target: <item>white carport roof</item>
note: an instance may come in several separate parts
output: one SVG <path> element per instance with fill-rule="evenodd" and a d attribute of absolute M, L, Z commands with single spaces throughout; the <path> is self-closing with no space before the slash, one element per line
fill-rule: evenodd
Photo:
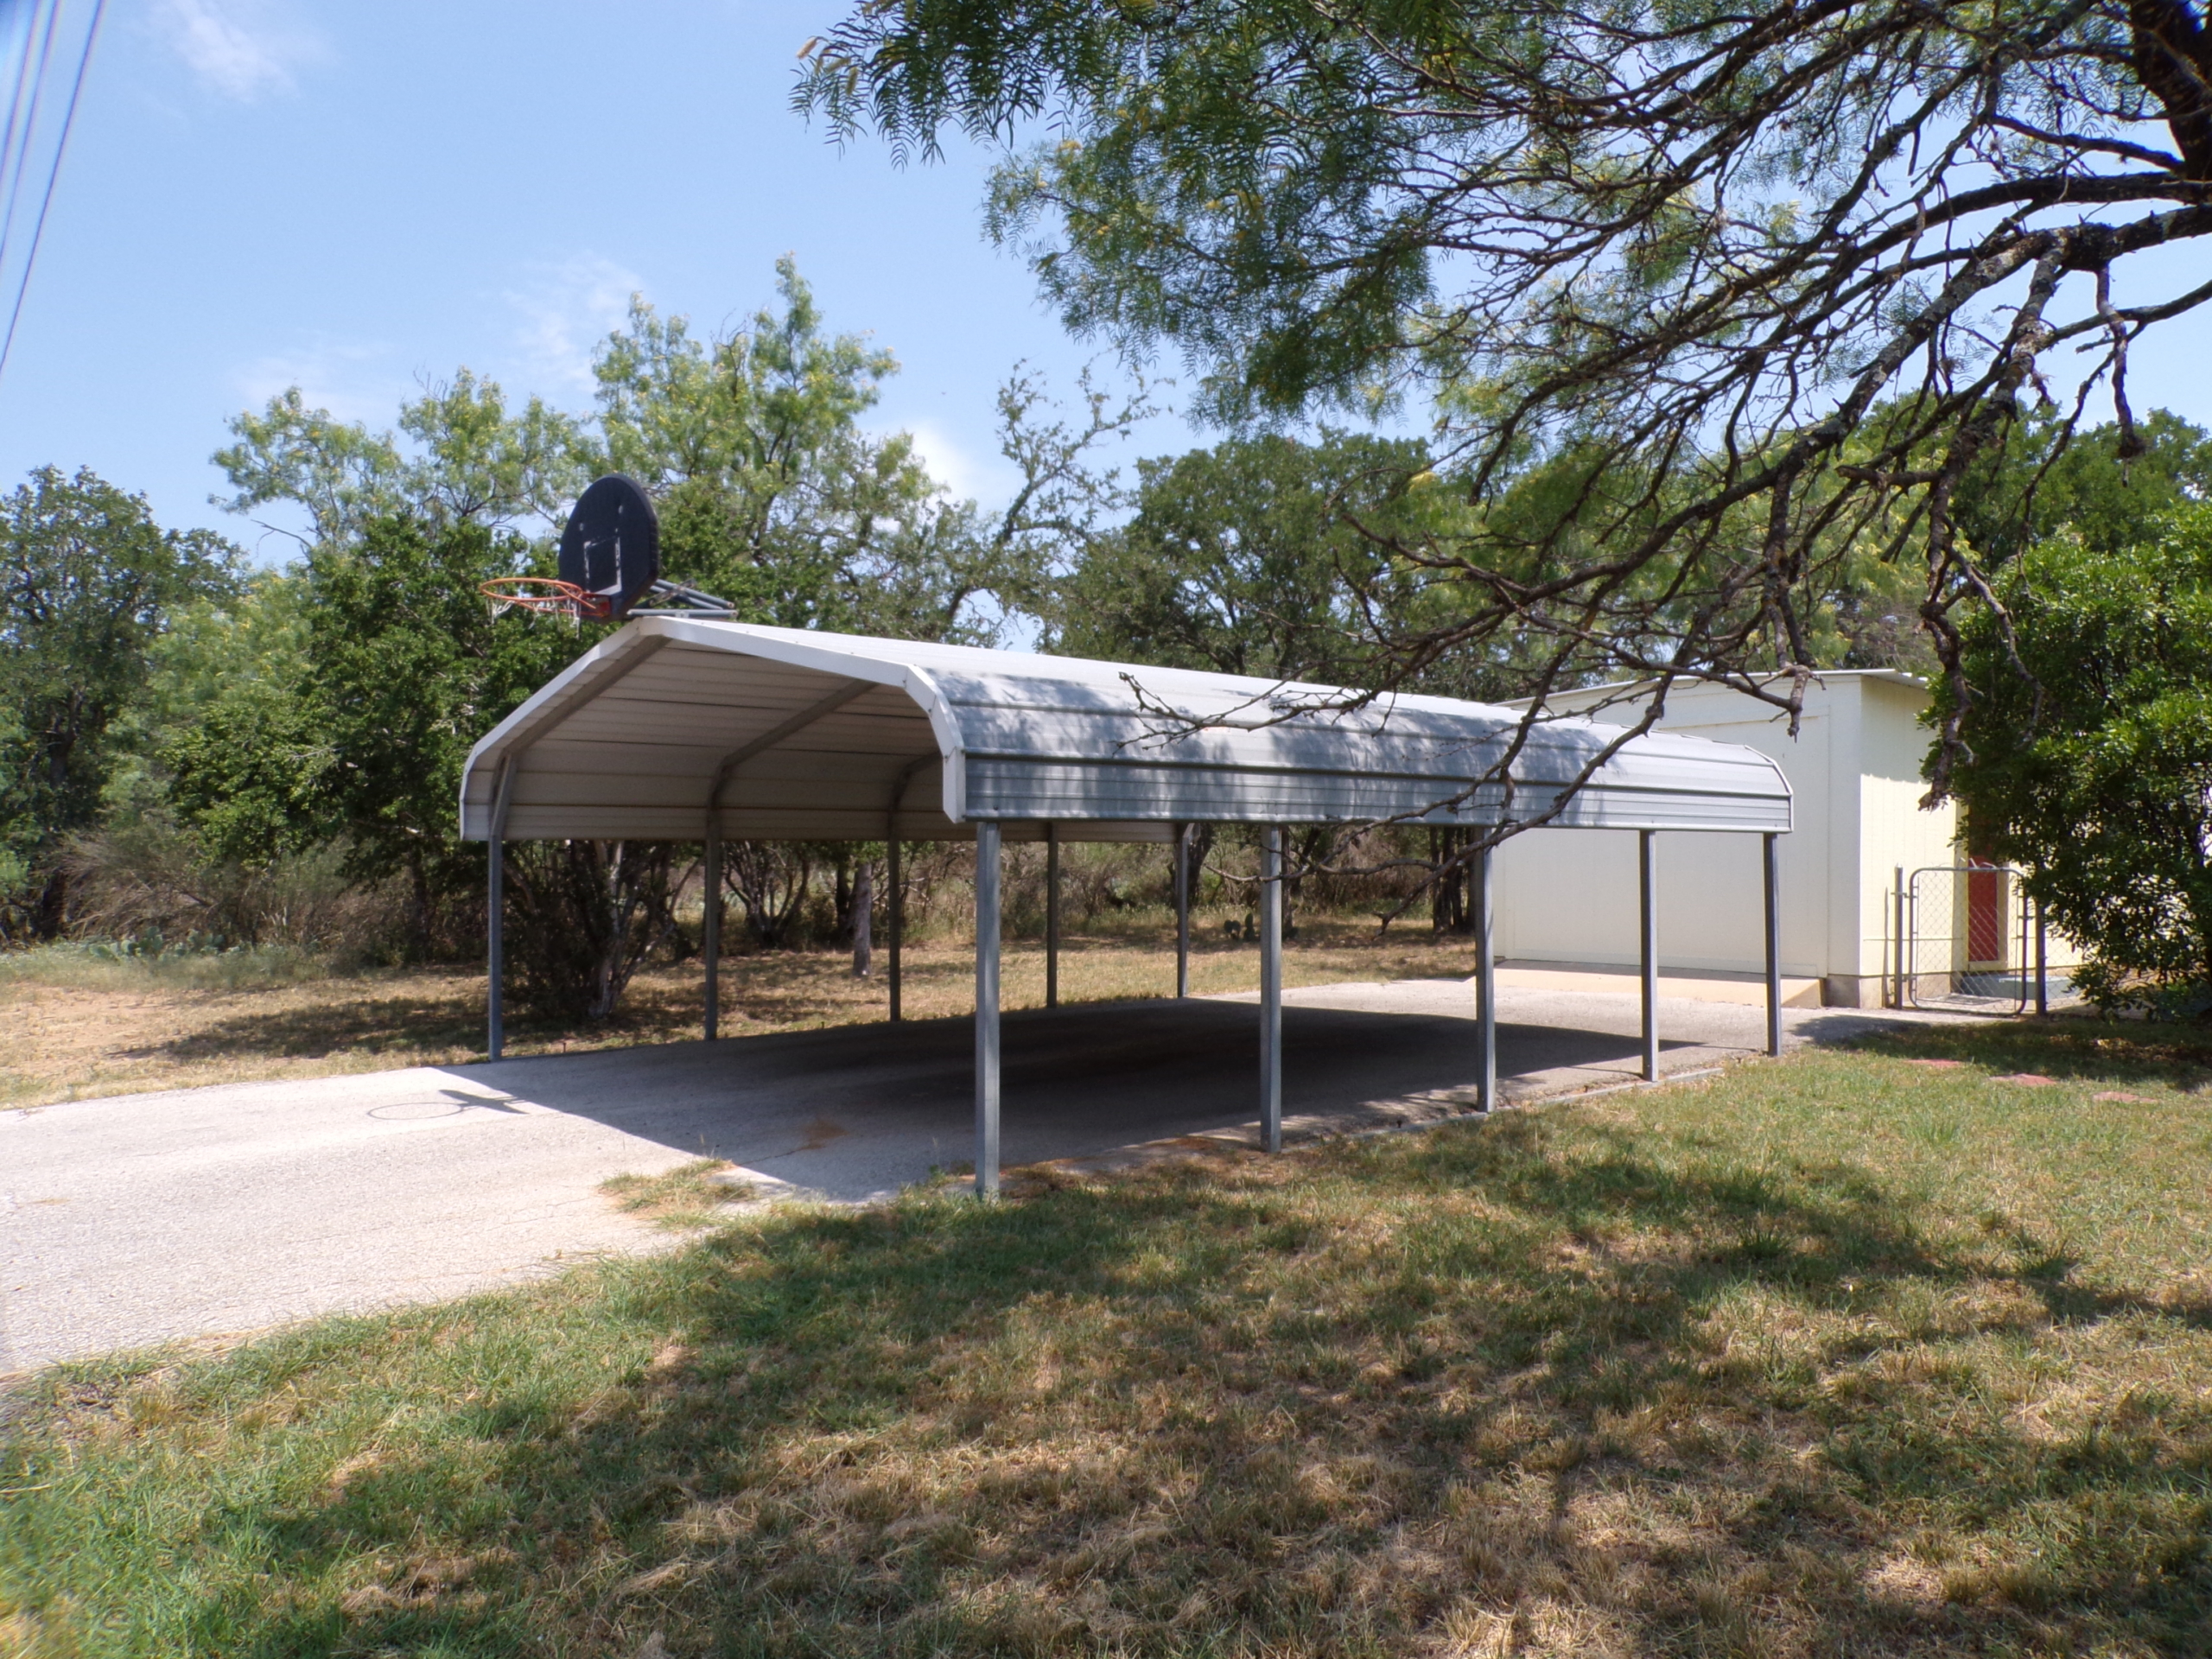
<path fill-rule="evenodd" d="M 489 840 L 505 780 L 504 838 L 701 840 L 710 795 L 719 792 L 721 834 L 728 838 L 876 840 L 891 832 L 909 840 L 966 840 L 978 819 L 1002 820 L 1009 839 L 1039 834 L 1048 820 L 1068 839 L 1166 840 L 1176 822 L 1356 823 L 1412 814 L 1435 824 L 1498 822 L 1507 791 L 1493 783 L 1455 807 L 1436 806 L 1467 790 L 1503 756 L 1521 716 L 1509 709 L 1432 696 L 1389 696 L 1352 708 L 1335 689 L 1225 675 L 672 617 L 639 618 L 596 645 L 499 725 L 471 753 L 461 790 L 462 836 Z M 1554 823 L 1596 829 L 1776 832 L 1790 829 L 1790 791 L 1776 764 L 1753 749 L 1657 733 L 1632 740 L 1599 766 Z M 1518 822 L 1542 813 L 1620 731 L 1571 718 L 1535 727 L 1512 769 L 1511 815 Z"/>

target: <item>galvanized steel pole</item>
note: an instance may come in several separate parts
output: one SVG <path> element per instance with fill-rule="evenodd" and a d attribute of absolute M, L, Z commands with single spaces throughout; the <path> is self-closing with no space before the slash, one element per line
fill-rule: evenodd
<path fill-rule="evenodd" d="M 1260 906 L 1262 957 L 1262 1044 L 1261 1069 L 1263 1138 L 1266 1152 L 1277 1153 L 1281 1149 L 1282 1085 L 1281 983 L 1283 831 L 1272 824 L 1264 830 Z"/>
<path fill-rule="evenodd" d="M 976 854 L 976 1011 L 975 1014 L 976 1122 L 975 1180 L 976 1195 L 982 1198 L 995 1198 L 999 1191 L 1001 1080 L 1000 1007 L 1001 829 L 995 821 L 984 820 L 977 823 Z"/>
<path fill-rule="evenodd" d="M 1780 969 L 1780 925 L 1778 899 L 1777 834 L 1770 831 L 1762 835 L 1764 908 L 1767 1018 L 1767 1052 L 1777 1058 L 1782 1052 L 1782 1032 Z"/>
<path fill-rule="evenodd" d="M 1638 848 L 1642 1012 L 1643 1077 L 1648 1081 L 1657 1080 L 1659 1046 L 1656 1023 L 1657 978 L 1657 938 L 1654 870 L 1654 831 L 1640 830 Z"/>
<path fill-rule="evenodd" d="M 503 760 L 495 787 L 487 857 L 487 1052 L 491 1060 L 502 1058 L 504 1046 L 504 845 L 516 768 L 516 760 L 511 755 Z"/>
<path fill-rule="evenodd" d="M 1057 822 L 1046 823 L 1046 1004 L 1048 1009 L 1057 1007 L 1058 1000 L 1058 960 L 1060 937 L 1060 850 Z"/>
<path fill-rule="evenodd" d="M 702 951 L 705 969 L 703 1033 L 709 1041 L 718 1039 L 720 997 L 719 974 L 723 915 L 722 885 L 722 847 L 718 811 L 712 811 L 708 824 L 704 858 L 704 909 L 702 928 Z"/>
<path fill-rule="evenodd" d="M 1485 1112 L 1497 1109 L 1497 1048 L 1496 983 L 1493 936 L 1492 849 L 1485 847 L 1478 856 L 1476 870 L 1475 918 L 1478 1009 L 1478 1109 Z"/>
<path fill-rule="evenodd" d="M 504 1042 L 503 1010 L 504 949 L 503 930 L 504 894 L 503 890 L 504 842 L 495 839 L 490 842 L 487 902 L 487 1044 L 489 1058 L 496 1061 L 502 1058 Z"/>

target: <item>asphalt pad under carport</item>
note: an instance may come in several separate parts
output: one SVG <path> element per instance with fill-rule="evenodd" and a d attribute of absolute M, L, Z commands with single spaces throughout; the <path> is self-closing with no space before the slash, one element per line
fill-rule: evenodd
<path fill-rule="evenodd" d="M 963 1016 L 450 1069 L 477 1082 L 692 1154 L 721 1158 L 795 1190 L 838 1201 L 864 1200 L 971 1160 L 974 1122 L 973 1026 Z M 1257 1133 L 1259 1011 L 1252 1001 L 1194 999 L 1104 1003 L 1007 1013 L 1001 1020 L 1002 1162 L 1008 1168 L 1039 1161 L 1089 1159 L 1185 1136 Z M 1478 1071 L 1473 1018 L 1445 1012 L 1304 1006 L 1292 1000 L 1284 1012 L 1285 1114 L 1289 1135 L 1376 1127 L 1471 1109 Z M 1501 1069 L 1634 1068 L 1635 1043 L 1602 1033 L 1501 1024 Z M 1466 988 L 1454 981 L 1439 991 L 1466 1002 Z"/>
<path fill-rule="evenodd" d="M 550 1271 L 578 1257 L 666 1248 L 671 1236 L 615 1210 L 598 1187 L 615 1173 L 657 1173 L 702 1155 L 729 1160 L 766 1192 L 864 1202 L 970 1160 L 973 1128 L 972 1021 L 964 1017 L 292 1081 L 238 1084 L 69 1103 L 0 1114 L 0 1372 L 125 1346 L 257 1329 L 318 1314 L 448 1297 Z M 1008 1014 L 1003 1021 L 1003 1164 L 1139 1160 L 1195 1135 L 1253 1139 L 1258 1124 L 1258 1008 L 1249 998 L 1120 1002 Z M 1468 1110 L 1476 1072 L 1474 1001 L 1464 981 L 1300 988 L 1286 995 L 1286 1128 L 1289 1138 L 1427 1121 Z M 1520 991 L 1500 994 L 1500 1071 L 1507 1100 L 1635 1079 L 1637 1017 L 1632 996 Z M 1665 1069 L 1677 1072 L 1757 1048 L 1764 1036 L 1762 1009 L 1668 1001 L 1662 1005 Z M 1830 1023 L 1815 1010 L 1789 1013 L 1798 1033 Z"/>

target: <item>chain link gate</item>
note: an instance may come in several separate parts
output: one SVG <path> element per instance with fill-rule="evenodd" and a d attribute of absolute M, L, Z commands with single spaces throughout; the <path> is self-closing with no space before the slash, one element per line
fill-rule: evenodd
<path fill-rule="evenodd" d="M 1912 872 L 1904 893 L 1898 976 L 1902 1003 L 1924 1009 L 2019 1014 L 2033 995 L 2036 949 L 2030 902 L 2020 872 L 2003 866 L 1929 867 Z"/>

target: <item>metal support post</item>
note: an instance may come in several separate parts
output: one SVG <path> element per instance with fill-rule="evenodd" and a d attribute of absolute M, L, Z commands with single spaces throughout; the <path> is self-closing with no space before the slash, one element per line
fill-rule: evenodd
<path fill-rule="evenodd" d="M 1060 849 L 1057 823 L 1048 823 L 1046 827 L 1046 1007 L 1056 1009 L 1058 1001 L 1058 963 L 1060 937 Z"/>
<path fill-rule="evenodd" d="M 1492 861 L 1493 849 L 1486 847 L 1477 855 L 1474 898 L 1478 1014 L 1478 1109 L 1487 1113 L 1497 1109 L 1497 1073 L 1495 962 L 1494 958 Z"/>
<path fill-rule="evenodd" d="M 1176 997 L 1183 1000 L 1190 995 L 1190 959 L 1191 855 L 1193 826 L 1188 823 L 1174 826 L 1174 899 L 1176 912 Z"/>
<path fill-rule="evenodd" d="M 1767 1052 L 1777 1058 L 1782 1053 L 1782 1002 L 1780 963 L 1780 927 L 1777 865 L 1777 833 L 1769 832 L 1762 835 L 1764 906 L 1767 1020 Z"/>
<path fill-rule="evenodd" d="M 487 1051 L 491 1060 L 502 1058 L 504 1048 L 504 846 L 516 770 L 515 759 L 511 755 L 503 761 L 496 785 L 487 851 Z"/>
<path fill-rule="evenodd" d="M 976 1137 L 975 1167 L 976 1192 L 979 1198 L 994 1198 L 998 1195 L 1001 1110 L 1000 954 L 1001 836 L 998 823 L 988 820 L 977 823 L 976 856 L 976 998 L 975 1028 Z"/>
<path fill-rule="evenodd" d="M 903 883 L 900 842 L 894 833 L 887 839 L 887 921 L 889 1020 L 896 1023 L 901 1020 L 901 954 L 903 927 Z"/>
<path fill-rule="evenodd" d="M 1654 831 L 1643 830 L 1639 833 L 1638 864 L 1639 874 L 1643 1076 L 1647 1082 L 1657 1080 L 1659 1046 L 1656 1021 L 1657 980 L 1657 941 L 1654 861 Z"/>
<path fill-rule="evenodd" d="M 504 963 L 504 842 L 495 839 L 489 843 L 487 908 L 487 1045 L 489 1059 L 501 1059 L 504 1045 L 503 998 Z"/>
<path fill-rule="evenodd" d="M 1261 1014 L 1262 1036 L 1261 1073 L 1264 1150 L 1271 1154 L 1281 1151 L 1282 1080 L 1281 988 L 1283 830 L 1271 824 L 1264 831 L 1260 907 L 1262 957 Z"/>
<path fill-rule="evenodd" d="M 718 1039 L 720 1000 L 719 976 L 723 916 L 722 882 L 722 847 L 718 813 L 709 817 L 703 862 L 704 902 L 702 929 L 702 954 L 704 960 L 704 1004 L 703 1033 L 707 1041 Z"/>

